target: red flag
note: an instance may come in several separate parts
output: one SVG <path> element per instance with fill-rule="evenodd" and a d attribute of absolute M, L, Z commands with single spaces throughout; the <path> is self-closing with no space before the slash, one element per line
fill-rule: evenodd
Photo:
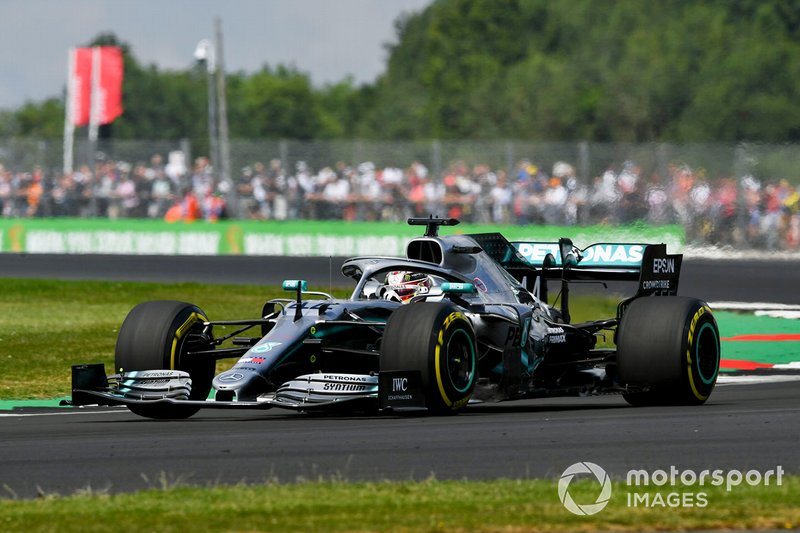
<path fill-rule="evenodd" d="M 72 87 L 73 123 L 77 126 L 83 126 L 88 124 L 90 118 L 91 100 L 92 48 L 77 48 L 73 49 L 72 68 Z"/>
<path fill-rule="evenodd" d="M 122 114 L 123 110 L 122 101 L 123 59 L 121 48 L 117 47 L 100 47 L 101 72 L 99 85 L 100 107 L 99 124 L 109 124 Z"/>
<path fill-rule="evenodd" d="M 74 50 L 72 75 L 73 123 L 77 126 L 83 126 L 90 123 L 92 106 L 93 73 L 97 73 L 99 77 L 97 84 L 97 124 L 108 124 L 121 115 L 123 110 L 122 102 L 123 61 L 121 48 L 117 47 L 104 47 L 91 48 L 78 48 Z M 99 58 L 99 65 L 94 69 L 93 57 Z"/>

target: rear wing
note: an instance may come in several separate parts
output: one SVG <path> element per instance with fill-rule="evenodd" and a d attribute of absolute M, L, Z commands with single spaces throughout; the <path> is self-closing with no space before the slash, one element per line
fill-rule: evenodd
<path fill-rule="evenodd" d="M 576 248 L 569 239 L 562 239 L 558 242 L 510 242 L 511 246 L 515 249 L 519 258 L 532 268 L 538 270 L 544 279 L 628 281 L 639 281 L 638 294 L 673 295 L 677 293 L 682 258 L 682 254 L 667 254 L 666 244 L 620 243 L 595 243 L 583 249 Z"/>

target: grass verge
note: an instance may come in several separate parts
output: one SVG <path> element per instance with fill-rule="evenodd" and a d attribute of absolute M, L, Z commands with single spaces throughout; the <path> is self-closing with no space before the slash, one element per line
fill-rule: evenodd
<path fill-rule="evenodd" d="M 112 371 L 114 348 L 119 327 L 133 305 L 146 300 L 173 299 L 196 303 L 213 317 L 236 318 L 258 316 L 264 299 L 281 295 L 275 288 L 227 286 L 218 285 L 95 282 L 1 279 L 0 284 L 0 363 L 0 399 L 52 398 L 69 394 L 71 364 L 104 362 L 108 371 Z"/>
<path fill-rule="evenodd" d="M 621 482 L 614 482 L 611 500 L 605 509 L 592 516 L 574 516 L 559 502 L 556 480 L 502 480 L 482 482 L 445 481 L 363 483 L 323 482 L 206 488 L 179 487 L 116 495 L 84 493 L 66 497 L 44 497 L 37 500 L 0 500 L 0 527 L 3 531 L 48 532 L 152 531 L 165 532 L 206 531 L 290 532 L 307 531 L 345 532 L 356 531 L 551 532 L 752 529 L 784 529 L 800 527 L 800 478 L 784 478 L 781 486 L 738 486 L 727 492 L 724 487 L 665 487 L 661 490 L 636 491 L 654 501 L 659 493 L 666 502 L 668 493 L 704 493 L 705 506 L 628 506 L 628 486 Z M 569 490 L 575 501 L 592 502 L 598 493 L 597 484 L 586 479 L 571 483 Z"/>
<path fill-rule="evenodd" d="M 278 287 L 184 283 L 178 284 L 64 281 L 16 279 L 0 279 L 0 399 L 33 399 L 61 397 L 70 394 L 71 365 L 83 363 L 105 363 L 108 372 L 112 372 L 114 348 L 119 327 L 130 309 L 142 301 L 166 299 L 181 300 L 198 305 L 213 320 L 249 318 L 259 315 L 263 304 L 267 299 L 288 296 Z M 575 298 L 572 305 L 576 321 L 615 315 L 615 300 L 608 298 Z M 333 291 L 338 298 L 348 294 L 346 288 Z"/>

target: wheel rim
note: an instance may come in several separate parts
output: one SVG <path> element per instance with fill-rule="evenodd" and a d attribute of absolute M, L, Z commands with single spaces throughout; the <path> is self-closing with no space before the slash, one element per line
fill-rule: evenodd
<path fill-rule="evenodd" d="M 707 385 L 711 385 L 716 378 L 718 372 L 720 352 L 718 336 L 712 324 L 707 322 L 703 324 L 698 333 L 695 351 L 695 356 L 698 374 L 702 382 Z"/>
<path fill-rule="evenodd" d="M 475 358 L 474 346 L 468 333 L 464 329 L 459 329 L 454 331 L 447 344 L 446 351 L 446 367 L 449 380 L 454 389 L 460 393 L 464 393 L 468 391 L 472 385 L 474 376 Z"/>

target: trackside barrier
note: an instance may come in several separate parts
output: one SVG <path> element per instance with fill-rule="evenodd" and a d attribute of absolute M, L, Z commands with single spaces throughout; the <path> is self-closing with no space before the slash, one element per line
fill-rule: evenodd
<path fill-rule="evenodd" d="M 237 221 L 174 223 L 146 220 L 60 219 L 0 219 L 0 253 L 151 255 L 204 255 L 293 256 L 347 256 L 370 255 L 403 256 L 408 240 L 419 235 L 419 229 L 400 223 L 351 223 L 336 221 Z M 546 226 L 485 226 L 461 224 L 452 233 L 500 232 L 512 241 L 541 241 L 570 236 L 575 243 L 584 246 L 598 241 L 666 243 L 671 252 L 679 252 L 683 245 L 683 229 L 679 226 L 566 227 Z"/>

